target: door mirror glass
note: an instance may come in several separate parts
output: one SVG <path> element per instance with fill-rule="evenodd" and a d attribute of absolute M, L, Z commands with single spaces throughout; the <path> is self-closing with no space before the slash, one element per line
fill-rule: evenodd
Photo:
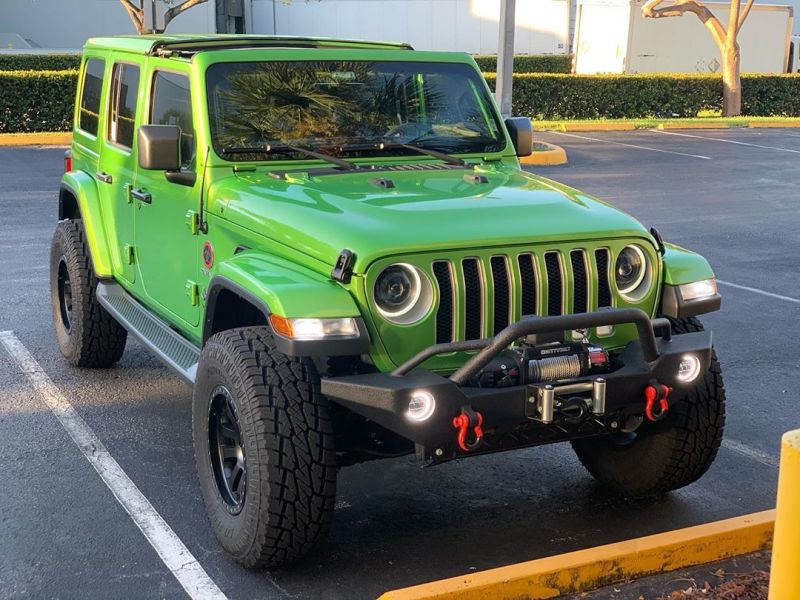
<path fill-rule="evenodd" d="M 170 125 L 145 125 L 138 128 L 138 160 L 140 168 L 149 170 L 176 171 L 181 168 L 181 130 L 178 126 Z"/>
<path fill-rule="evenodd" d="M 532 125 L 530 119 L 525 117 L 512 117 L 505 120 L 505 123 L 518 157 L 531 156 L 533 149 L 533 136 Z"/>

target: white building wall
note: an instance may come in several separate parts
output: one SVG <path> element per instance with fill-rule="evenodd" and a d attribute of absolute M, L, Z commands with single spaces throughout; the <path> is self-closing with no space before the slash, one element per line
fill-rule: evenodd
<path fill-rule="evenodd" d="M 476 53 L 495 53 L 497 46 L 500 0 L 293 0 L 290 4 L 280 0 L 245 0 L 248 33 L 306 35 L 408 42 L 418 49 L 455 50 Z M 133 27 L 119 0 L 0 0 L 0 33 L 16 33 L 46 48 L 80 48 L 88 37 L 134 33 Z M 516 52 L 560 54 L 568 51 L 569 23 L 570 17 L 569 0 L 517 0 Z M 197 33 L 214 31 L 216 27 L 216 0 L 210 0 L 177 17 L 169 26 L 169 33 Z"/>

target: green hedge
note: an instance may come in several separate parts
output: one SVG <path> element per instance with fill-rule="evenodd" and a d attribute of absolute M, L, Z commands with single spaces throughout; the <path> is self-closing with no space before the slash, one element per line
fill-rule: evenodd
<path fill-rule="evenodd" d="M 0 71 L 24 71 L 28 70 L 39 71 L 55 71 L 76 70 L 80 67 L 81 55 L 53 54 L 0 54 Z"/>
<path fill-rule="evenodd" d="M 571 73 L 572 67 L 572 55 L 516 55 L 514 58 L 514 73 L 524 73 Z M 481 69 L 484 73 L 495 73 L 497 70 L 497 55 L 478 55 L 473 57 Z"/>
<path fill-rule="evenodd" d="M 0 133 L 63 131 L 71 130 L 77 78 L 77 71 L 16 71 L 14 72 L 0 72 Z"/>
<path fill-rule="evenodd" d="M 515 114 L 542 120 L 617 118 L 640 118 L 695 117 L 701 111 L 722 110 L 722 83 L 718 75 L 665 75 L 581 76 L 558 74 L 520 74 L 515 76 L 513 109 Z M 0 133 L 55 131 L 70 131 L 77 77 L 77 71 L 19 71 L 0 73 Z M 800 116 L 800 75 L 747 75 L 743 75 L 743 115 L 748 116 Z M 486 75 L 490 86 L 494 86 L 495 75 Z"/>
<path fill-rule="evenodd" d="M 557 120 L 567 119 L 695 117 L 701 111 L 722 109 L 722 84 L 720 76 L 679 74 L 582 76 L 555 74 L 519 74 L 514 77 L 514 114 L 528 116 L 534 119 Z M 747 116 L 800 116 L 800 75 L 742 75 L 743 114 Z M 495 77 L 489 74 L 487 81 L 494 88 Z"/>

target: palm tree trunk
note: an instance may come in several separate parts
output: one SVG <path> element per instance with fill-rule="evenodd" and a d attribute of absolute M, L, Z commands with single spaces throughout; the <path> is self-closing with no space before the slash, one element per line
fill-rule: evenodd
<path fill-rule="evenodd" d="M 722 70 L 723 86 L 723 109 L 722 113 L 724 117 L 732 117 L 741 115 L 742 93 L 741 88 L 740 65 L 740 49 L 737 41 L 734 39 L 728 41 L 725 45 L 722 57 L 723 61 Z"/>

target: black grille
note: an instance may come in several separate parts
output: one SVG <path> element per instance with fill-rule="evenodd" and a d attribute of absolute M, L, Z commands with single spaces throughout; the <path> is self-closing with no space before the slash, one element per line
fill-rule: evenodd
<path fill-rule="evenodd" d="M 608 307 L 612 306 L 612 299 L 609 275 L 609 249 L 596 249 L 595 256 L 598 279 L 598 307 Z"/>
<path fill-rule="evenodd" d="M 545 254 L 545 265 L 547 273 L 548 287 L 548 303 L 547 312 L 549 316 L 562 315 L 562 300 L 563 290 L 562 277 L 560 265 L 560 258 L 557 252 L 549 252 Z"/>
<path fill-rule="evenodd" d="M 583 250 L 572 250 L 570 255 L 572 270 L 574 290 L 573 299 L 573 313 L 583 313 L 588 312 L 589 299 L 588 294 L 588 284 L 585 257 Z"/>
<path fill-rule="evenodd" d="M 492 277 L 494 289 L 494 328 L 493 330 L 495 335 L 510 324 L 510 302 L 511 298 L 510 293 L 510 286 L 508 268 L 506 258 L 501 256 L 493 256 L 490 261 L 491 265 Z"/>
<path fill-rule="evenodd" d="M 468 340 L 480 339 L 482 337 L 483 287 L 478 262 L 475 258 L 463 260 L 462 265 L 465 284 L 465 339 Z"/>
<path fill-rule="evenodd" d="M 453 328 L 454 314 L 454 295 L 452 274 L 449 261 L 437 261 L 432 264 L 433 272 L 437 282 L 439 293 L 439 305 L 436 320 L 436 343 L 445 343 L 454 341 L 454 332 Z"/>
<path fill-rule="evenodd" d="M 536 275 L 533 256 L 530 254 L 521 254 L 518 258 L 521 280 L 521 314 L 524 316 L 537 314 L 537 294 Z"/>

